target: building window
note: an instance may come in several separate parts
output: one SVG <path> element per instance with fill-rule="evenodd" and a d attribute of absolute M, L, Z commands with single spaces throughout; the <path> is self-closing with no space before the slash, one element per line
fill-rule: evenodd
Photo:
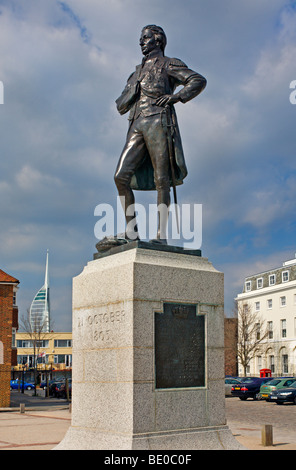
<path fill-rule="evenodd" d="M 17 340 L 17 347 L 20 348 L 33 348 L 33 342 L 29 340 Z"/>
<path fill-rule="evenodd" d="M 43 353 L 38 354 L 37 360 L 37 364 L 47 364 L 48 362 L 48 356 L 44 353 L 46 352 L 41 352 Z"/>
<path fill-rule="evenodd" d="M 40 340 L 36 341 L 36 347 L 39 348 L 48 348 L 49 346 L 49 340 L 41 340 L 39 341 Z"/>
<path fill-rule="evenodd" d="M 263 287 L 263 278 L 258 278 L 257 281 L 257 289 L 259 289 Z"/>
<path fill-rule="evenodd" d="M 281 320 L 281 337 L 284 338 L 286 337 L 286 319 L 282 319 L 284 320 Z"/>
<path fill-rule="evenodd" d="M 282 307 L 286 306 L 286 296 L 282 296 L 281 298 L 280 296 L 280 306 Z"/>
<path fill-rule="evenodd" d="M 24 366 L 25 365 L 31 368 L 34 366 L 34 356 L 32 355 L 18 355 L 17 358 L 18 365 L 19 364 Z"/>
<path fill-rule="evenodd" d="M 58 340 L 54 340 L 54 346 L 55 348 L 62 347 L 71 347 L 72 345 L 72 340 L 68 339 L 56 339 Z"/>
<path fill-rule="evenodd" d="M 269 357 L 269 367 L 272 373 L 276 372 L 275 371 L 274 357 L 275 356 L 271 355 Z"/>
<path fill-rule="evenodd" d="M 276 278 L 275 274 L 271 274 L 273 275 L 269 275 L 269 286 L 271 286 L 275 285 Z"/>
<path fill-rule="evenodd" d="M 16 300 L 16 291 L 13 291 L 13 306 L 16 306 L 17 305 Z"/>
<path fill-rule="evenodd" d="M 255 327 L 256 329 L 256 340 L 260 340 L 260 323 L 256 323 Z"/>
<path fill-rule="evenodd" d="M 0 341 L 0 364 L 4 364 L 4 348 L 3 343 L 4 342 Z"/>
<path fill-rule="evenodd" d="M 247 281 L 246 283 L 245 281 L 245 288 L 246 292 L 251 291 L 251 281 Z"/>
<path fill-rule="evenodd" d="M 12 328 L 12 348 L 16 348 L 16 328 Z"/>
<path fill-rule="evenodd" d="M 260 310 L 260 301 L 256 301 L 258 302 L 255 302 L 255 310 L 258 311 Z"/>
<path fill-rule="evenodd" d="M 268 339 L 273 339 L 273 323 L 274 322 L 270 321 L 267 323 L 268 329 Z"/>
<path fill-rule="evenodd" d="M 282 282 L 288 282 L 289 280 L 289 271 L 283 271 L 282 274 Z"/>
<path fill-rule="evenodd" d="M 268 309 L 272 309 L 272 299 L 268 299 L 267 301 L 267 305 Z"/>
<path fill-rule="evenodd" d="M 258 372 L 259 374 L 261 367 L 262 369 L 262 356 L 257 356 L 257 362 Z"/>
<path fill-rule="evenodd" d="M 288 356 L 289 355 L 286 354 L 282 355 L 282 373 L 288 373 Z"/>
<path fill-rule="evenodd" d="M 20 348 L 34 348 L 34 340 L 25 340 L 19 339 L 21 340 L 17 340 L 17 347 Z M 49 340 L 36 340 L 35 343 L 35 347 L 38 348 L 48 348 L 49 346 Z"/>
<path fill-rule="evenodd" d="M 54 363 L 57 364 L 65 364 L 67 367 L 72 365 L 72 355 L 55 355 L 54 358 Z"/>

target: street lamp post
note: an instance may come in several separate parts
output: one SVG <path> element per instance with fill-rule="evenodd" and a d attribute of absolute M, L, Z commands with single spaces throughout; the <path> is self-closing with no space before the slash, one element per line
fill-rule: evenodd
<path fill-rule="evenodd" d="M 25 367 L 26 367 L 23 363 L 22 374 L 22 388 L 21 392 L 24 393 L 24 383 L 25 379 L 24 381 L 25 373 L 24 375 L 25 371 Z"/>

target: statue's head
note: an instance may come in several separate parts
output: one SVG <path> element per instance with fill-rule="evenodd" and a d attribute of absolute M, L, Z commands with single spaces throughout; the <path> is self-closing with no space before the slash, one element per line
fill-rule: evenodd
<path fill-rule="evenodd" d="M 164 53 L 167 41 L 166 36 L 163 29 L 159 26 L 153 25 L 146 25 L 142 30 L 140 40 L 140 44 L 143 54 L 146 55 L 150 52 L 156 48 L 158 48 Z"/>

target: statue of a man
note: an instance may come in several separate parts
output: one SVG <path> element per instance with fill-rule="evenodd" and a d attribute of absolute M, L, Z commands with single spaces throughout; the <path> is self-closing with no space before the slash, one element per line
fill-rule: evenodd
<path fill-rule="evenodd" d="M 162 28 L 155 25 L 148 25 L 143 28 L 140 39 L 140 46 L 144 57 L 142 62 L 131 75 L 123 92 L 116 102 L 119 113 L 124 114 L 130 110 L 129 119 L 130 123 L 125 146 L 120 157 L 114 178 L 124 211 L 127 225 L 125 237 L 129 240 L 138 239 L 138 233 L 135 221 L 133 189 L 157 191 L 157 205 L 167 208 L 167 212 L 158 218 L 158 229 L 156 239 L 151 241 L 166 244 L 166 229 L 168 210 L 170 203 L 170 187 L 181 184 L 187 173 L 175 111 L 173 105 L 178 102 L 185 103 L 198 95 L 206 87 L 206 79 L 186 66 L 180 59 L 165 57 L 166 36 Z M 176 94 L 175 90 L 179 85 L 184 86 Z"/>

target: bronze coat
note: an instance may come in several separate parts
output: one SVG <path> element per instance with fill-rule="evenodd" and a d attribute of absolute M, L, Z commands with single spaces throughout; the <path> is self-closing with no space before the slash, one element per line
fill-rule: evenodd
<path fill-rule="evenodd" d="M 181 102 L 185 103 L 195 97 L 203 90 L 206 85 L 206 80 L 204 77 L 190 69 L 180 60 L 163 56 L 157 56 L 137 66 L 135 71 L 129 78 L 126 86 L 120 97 L 116 100 L 117 108 L 120 114 L 124 114 L 130 111 L 129 118 L 131 128 L 133 122 L 140 117 L 151 117 L 160 115 L 164 121 L 164 132 L 166 132 L 165 125 L 165 115 L 164 108 L 155 105 L 155 101 L 160 97 L 164 95 L 171 95 L 180 84 L 184 87 L 176 94 Z M 176 114 L 173 106 L 171 106 L 171 119 L 174 125 L 172 138 L 174 153 L 174 162 L 176 185 L 182 184 L 187 174 L 187 170 L 182 145 Z M 147 190 L 155 190 L 154 173 L 147 149 L 143 149 L 143 162 L 137 169 L 131 180 L 130 186 L 132 189 Z M 129 139 L 129 132 L 126 138 Z"/>

